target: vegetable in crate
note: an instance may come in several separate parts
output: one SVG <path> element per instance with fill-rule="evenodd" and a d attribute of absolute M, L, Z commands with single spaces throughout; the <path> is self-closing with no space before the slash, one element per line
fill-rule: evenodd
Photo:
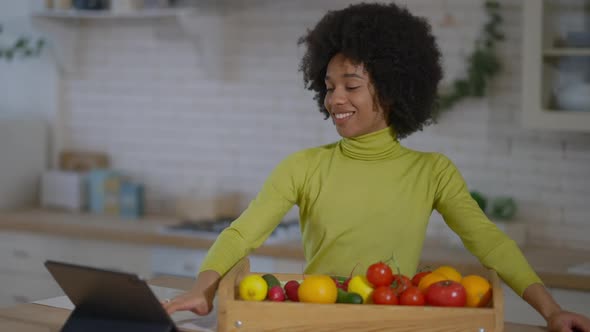
<path fill-rule="evenodd" d="M 285 301 L 286 297 L 282 287 L 280 285 L 276 285 L 271 287 L 268 291 L 267 298 L 268 300 L 276 302 L 280 302 Z"/>
<path fill-rule="evenodd" d="M 395 290 L 388 286 L 380 286 L 373 290 L 371 297 L 374 304 L 381 305 L 394 305 L 398 304 L 398 299 L 397 294 Z"/>
<path fill-rule="evenodd" d="M 404 291 L 404 292 L 400 294 L 399 299 L 399 305 L 419 306 L 423 306 L 426 302 L 424 294 L 417 286 L 411 286 Z"/>
<path fill-rule="evenodd" d="M 461 273 L 451 266 L 445 265 L 443 265 L 433 270 L 434 273 L 438 273 L 444 275 L 448 280 L 452 280 L 457 282 L 461 282 L 462 277 Z"/>
<path fill-rule="evenodd" d="M 363 302 L 363 298 L 358 294 L 357 293 L 344 291 L 342 288 L 338 288 L 338 294 L 336 303 L 360 304 L 364 303 Z"/>
<path fill-rule="evenodd" d="M 435 283 L 429 286 L 426 292 L 425 298 L 428 305 L 436 306 L 455 307 L 461 307 L 465 306 L 467 299 L 467 295 L 464 287 L 458 282 L 450 280 L 443 280 Z"/>
<path fill-rule="evenodd" d="M 348 290 L 348 285 L 350 281 L 351 278 L 350 277 L 346 278 L 346 277 L 333 276 L 332 278 L 338 288 L 343 290 L 346 291 Z"/>
<path fill-rule="evenodd" d="M 390 285 L 394 279 L 392 270 L 388 265 L 383 262 L 379 262 L 373 264 L 368 267 L 366 274 L 367 280 L 371 283 L 373 287 L 386 286 Z"/>
<path fill-rule="evenodd" d="M 299 302 L 298 289 L 300 285 L 298 281 L 296 280 L 290 280 L 284 285 L 284 289 L 287 297 L 290 301 L 296 302 Z"/>
<path fill-rule="evenodd" d="M 468 275 L 462 278 L 461 283 L 465 288 L 467 295 L 467 299 L 466 306 L 471 307 L 486 307 L 489 303 L 492 297 L 492 286 L 488 280 L 478 275 Z"/>
<path fill-rule="evenodd" d="M 349 283 L 348 288 L 348 292 L 353 292 L 359 294 L 362 298 L 364 303 L 370 303 L 372 299 L 371 299 L 373 288 L 365 276 L 357 275 L 352 278 Z"/>
<path fill-rule="evenodd" d="M 418 287 L 421 280 L 424 276 L 432 272 L 433 271 L 423 271 L 416 273 L 411 280 L 413 285 L 417 287 Z"/>
<path fill-rule="evenodd" d="M 262 275 L 262 277 L 267 283 L 269 289 L 275 286 L 280 286 L 280 282 L 274 275 L 270 274 L 266 274 Z"/>
<path fill-rule="evenodd" d="M 298 297 L 300 302 L 321 303 L 335 303 L 337 299 L 337 288 L 332 278 L 326 275 L 309 275 L 304 278 L 303 282 L 299 285 L 298 292 Z"/>

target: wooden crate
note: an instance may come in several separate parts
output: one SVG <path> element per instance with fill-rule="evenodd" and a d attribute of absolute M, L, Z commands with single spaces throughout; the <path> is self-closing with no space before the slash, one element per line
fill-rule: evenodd
<path fill-rule="evenodd" d="M 418 307 L 404 306 L 391 306 L 368 304 L 357 305 L 353 304 L 319 304 L 294 302 L 244 301 L 239 299 L 238 286 L 242 278 L 251 273 L 248 258 L 244 258 L 231 269 L 221 280 L 218 292 L 218 332 L 235 331 L 312 331 L 316 332 L 327 331 L 397 331 L 406 332 L 410 331 L 453 332 L 502 332 L 504 324 L 503 317 L 503 294 L 499 279 L 495 271 L 490 271 L 489 278 L 493 287 L 493 295 L 492 306 L 485 308 L 453 308 L 422 306 Z M 302 274 L 289 274 L 273 273 L 280 281 L 301 280 Z"/>

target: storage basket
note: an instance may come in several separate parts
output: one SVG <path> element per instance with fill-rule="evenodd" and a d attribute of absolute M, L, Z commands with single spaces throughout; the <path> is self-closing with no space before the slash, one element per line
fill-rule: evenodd
<path fill-rule="evenodd" d="M 243 258 L 221 279 L 218 291 L 218 331 L 250 331 L 254 332 L 271 331 L 311 331 L 315 332 L 326 331 L 400 331 L 404 332 L 415 331 L 447 332 L 502 332 L 504 324 L 503 317 L 503 295 L 500 281 L 495 271 L 489 270 L 489 276 L 493 289 L 491 306 L 483 308 L 453 308 L 447 307 L 358 304 L 323 304 L 292 302 L 246 301 L 239 299 L 238 287 L 241 279 L 251 273 L 248 258 Z M 301 280 L 305 277 L 301 274 L 291 274 L 273 273 L 282 283 L 291 280 Z"/>

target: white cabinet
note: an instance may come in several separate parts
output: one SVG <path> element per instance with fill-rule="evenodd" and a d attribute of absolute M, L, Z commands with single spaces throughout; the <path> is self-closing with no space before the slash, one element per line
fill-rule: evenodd
<path fill-rule="evenodd" d="M 154 275 L 172 275 L 195 278 L 198 273 L 200 266 L 208 252 L 203 249 L 185 249 L 166 247 L 154 247 L 152 250 L 152 267 Z M 305 263 L 303 260 L 287 259 L 266 256 L 254 255 L 249 255 L 250 265 L 250 270 L 256 272 L 283 273 L 303 273 Z"/>
<path fill-rule="evenodd" d="M 11 232 L 0 233 L 0 286 L 0 306 L 33 301 L 59 295 L 63 293 L 44 266 L 45 260 L 55 260 L 103 268 L 115 269 L 139 274 L 146 277 L 151 277 L 151 260 L 149 247 L 99 241 L 74 239 L 62 237 L 39 235 Z"/>
<path fill-rule="evenodd" d="M 195 278 L 207 252 L 207 249 L 186 249 L 164 246 L 139 245 L 56 236 L 29 234 L 16 232 L 0 232 L 0 307 L 62 295 L 61 290 L 44 266 L 45 260 L 55 260 L 95 267 L 117 270 L 134 273 L 146 278 L 162 275 L 173 275 Z M 251 271 L 277 273 L 303 273 L 305 261 L 256 255 L 250 255 Z"/>
<path fill-rule="evenodd" d="M 534 1 L 523 1 L 524 22 L 523 43 L 523 106 L 522 119 L 524 127 L 561 130 L 590 131 L 590 6 L 586 0 L 536 0 Z"/>
<path fill-rule="evenodd" d="M 533 309 L 530 305 L 517 295 L 507 286 L 503 283 L 504 299 L 504 309 L 505 321 L 524 324 L 539 325 L 544 326 L 546 323 L 542 316 Z M 563 309 L 582 314 L 586 316 L 590 316 L 590 292 L 551 288 L 550 292 Z"/>
<path fill-rule="evenodd" d="M 151 248 L 151 264 L 153 268 L 153 274 L 157 276 L 160 275 L 170 275 L 195 278 L 197 274 L 201 263 L 206 255 L 206 250 L 186 249 L 167 247 L 158 247 L 160 246 Z"/>
<path fill-rule="evenodd" d="M 135 273 L 143 277 L 148 278 L 152 276 L 151 258 L 150 253 L 151 247 L 146 245 L 133 245 L 116 242 L 110 242 L 90 240 L 83 240 L 77 239 L 73 240 L 69 239 L 70 247 L 77 248 L 70 259 L 74 263 L 96 267 L 121 271 Z"/>

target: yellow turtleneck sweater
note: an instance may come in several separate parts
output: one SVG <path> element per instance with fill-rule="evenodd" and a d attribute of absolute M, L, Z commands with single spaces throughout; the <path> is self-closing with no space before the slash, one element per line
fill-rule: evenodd
<path fill-rule="evenodd" d="M 413 151 L 400 145 L 390 128 L 353 138 L 345 138 L 334 144 L 299 151 L 284 159 L 270 175 L 257 196 L 239 218 L 223 231 L 209 251 L 200 270 L 213 270 L 223 275 L 238 261 L 263 243 L 294 204 L 299 207 L 300 223 L 304 253 L 307 263 L 305 273 L 340 275 L 348 275 L 358 263 L 356 274 L 363 273 L 371 263 L 387 260 L 395 254 L 402 273 L 411 276 L 415 273 L 420 257 L 429 218 L 434 208 L 440 213 L 449 227 L 460 236 L 466 248 L 478 258 L 484 266 L 494 269 L 513 290 L 521 295 L 528 286 L 540 281 L 516 245 L 488 219 L 471 197 L 465 182 L 457 169 L 448 158 L 440 154 Z"/>

